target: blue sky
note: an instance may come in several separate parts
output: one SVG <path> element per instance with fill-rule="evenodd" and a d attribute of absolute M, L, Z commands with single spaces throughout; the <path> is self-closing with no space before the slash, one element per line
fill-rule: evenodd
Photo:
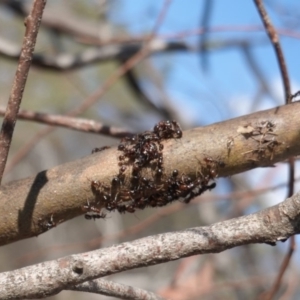
<path fill-rule="evenodd" d="M 158 69 L 164 72 L 167 66 L 168 72 L 165 83 L 166 89 L 177 105 L 186 107 L 184 117 L 191 119 L 193 124 L 209 124 L 249 112 L 242 107 L 249 109 L 257 88 L 257 79 L 249 69 L 242 52 L 235 48 L 225 50 L 212 51 L 208 58 L 208 69 L 205 73 L 202 68 L 199 53 L 184 52 L 162 55 L 157 55 L 152 59 Z M 163 0 L 155 1 L 119 0 L 115 2 L 112 17 L 117 24 L 123 26 L 133 34 L 138 35 L 151 32 L 157 17 L 163 5 Z M 210 27 L 262 25 L 259 15 L 252 1 L 235 1 L 214 0 L 210 22 Z M 159 30 L 159 34 L 169 34 L 198 28 L 203 11 L 204 1 L 193 1 L 173 0 L 162 25 Z M 277 103 L 265 96 L 256 109 L 266 108 L 284 103 L 278 65 L 273 49 L 267 41 L 262 46 L 252 47 L 251 51 L 265 77 L 268 81 L 277 97 Z M 299 62 L 294 59 L 299 56 L 300 40 L 281 36 L 281 42 L 288 68 L 293 88 L 292 92 L 296 92 L 300 76 Z M 297 22 L 297 18 L 278 16 L 278 12 L 283 12 L 285 8 L 289 14 L 300 8 L 294 1 L 265 1 L 266 7 L 273 23 L 281 28 L 286 27 L 285 22 L 293 23 L 292 30 L 297 31 L 300 26 Z M 261 40 L 267 35 L 263 32 L 238 32 L 230 31 L 218 33 L 210 33 L 210 39 L 217 40 L 226 40 L 227 38 Z M 190 36 L 184 40 L 195 46 L 199 40 L 199 36 Z"/>

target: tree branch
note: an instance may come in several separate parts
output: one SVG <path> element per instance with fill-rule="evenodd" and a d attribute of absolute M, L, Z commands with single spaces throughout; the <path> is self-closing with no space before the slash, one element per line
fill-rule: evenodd
<path fill-rule="evenodd" d="M 222 162 L 222 166 L 218 170 L 218 177 L 229 176 L 258 167 L 272 167 L 275 163 L 300 154 L 300 129 L 299 118 L 300 102 L 295 102 L 289 105 L 259 112 L 208 126 L 185 131 L 181 139 L 170 139 L 163 142 L 164 177 L 170 176 L 175 168 L 182 174 L 195 178 L 204 164 L 205 159 L 210 158 Z M 0 246 L 22 239 L 38 235 L 50 229 L 48 223 L 57 224 L 83 214 L 82 207 L 87 204 L 87 199 L 94 201 L 95 197 L 91 188 L 91 182 L 96 180 L 110 187 L 112 180 L 119 172 L 118 158 L 121 152 L 115 148 L 111 148 L 78 160 L 41 172 L 34 177 L 29 178 L 10 183 L 1 187 L 0 192 L 0 209 L 4 221 L 0 223 Z M 272 126 L 272 134 L 266 133 L 252 136 L 259 126 L 267 126 Z M 142 175 L 155 181 L 153 169 L 149 166 L 142 169 Z M 125 173 L 126 179 L 131 177 L 130 166 Z M 130 186 L 130 180 L 126 180 L 123 187 Z M 99 199 L 100 206 L 105 204 L 105 199 Z"/>
<path fill-rule="evenodd" d="M 80 53 L 75 54 L 67 53 L 55 55 L 36 54 L 33 56 L 32 63 L 36 67 L 58 71 L 64 71 L 71 70 L 97 63 L 105 62 L 114 59 L 127 59 L 139 52 L 143 47 L 143 42 L 139 42 L 128 45 L 109 45 L 100 47 L 91 47 Z M 171 42 L 165 41 L 162 39 L 156 38 L 149 43 L 149 54 L 169 51 L 192 50 L 192 48 L 183 42 Z M 2 38 L 0 40 L 0 54 L 6 58 L 16 60 L 20 55 L 18 46 Z"/>
<path fill-rule="evenodd" d="M 91 47 L 79 53 L 64 53 L 55 55 L 39 54 L 34 54 L 32 60 L 32 65 L 39 68 L 52 70 L 55 71 L 65 71 L 78 69 L 92 64 L 106 62 L 112 60 L 127 60 L 141 50 L 147 37 L 146 35 L 142 41 L 121 44 L 103 45 L 95 47 Z M 205 50 L 203 49 L 217 50 L 240 46 L 246 44 L 253 46 L 257 46 L 267 44 L 262 40 L 228 40 L 224 41 L 222 40 L 210 41 L 203 45 L 201 49 L 198 47 L 194 47 L 183 41 L 168 41 L 163 38 L 156 37 L 149 42 L 148 51 L 148 55 L 159 53 L 178 51 L 189 51 L 200 52 Z M 0 55 L 11 60 L 15 60 L 19 58 L 20 53 L 19 46 L 1 37 L 0 40 Z"/>
<path fill-rule="evenodd" d="M 29 15 L 25 20 L 26 31 L 24 37 L 18 67 L 14 79 L 7 107 L 1 129 L 0 134 L 0 184 L 2 179 L 10 147 L 15 125 L 25 86 L 31 63 L 33 53 L 45 5 L 46 5 L 46 0 L 35 0 L 32 5 L 32 9 Z"/>
<path fill-rule="evenodd" d="M 33 112 L 26 110 L 21 110 L 18 114 L 18 119 L 23 120 L 28 120 L 41 123 L 46 124 L 53 126 L 58 126 L 75 130 L 79 131 L 106 135 L 111 137 L 122 138 L 126 136 L 131 136 L 134 134 L 129 131 L 122 128 L 114 127 L 102 124 L 93 120 L 78 118 L 62 115 L 49 114 L 45 113 L 37 112 Z M 4 115 L 5 109 L 0 106 L 0 116 Z"/>
<path fill-rule="evenodd" d="M 267 243 L 274 244 L 278 241 L 284 241 L 289 237 L 300 232 L 300 194 L 296 194 L 277 205 L 253 214 L 217 223 L 209 226 L 192 228 L 177 232 L 166 233 L 152 236 L 90 252 L 68 256 L 57 260 L 45 262 L 39 264 L 0 274 L 0 299 L 21 299 L 40 298 L 56 294 L 65 289 L 84 282 L 109 275 L 136 268 L 150 266 L 174 260 L 193 255 L 211 253 L 218 253 L 231 248 L 252 243 Z"/>

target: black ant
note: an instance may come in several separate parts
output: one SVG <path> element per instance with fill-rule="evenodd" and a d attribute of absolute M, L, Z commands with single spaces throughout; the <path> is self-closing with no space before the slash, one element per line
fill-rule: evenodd
<path fill-rule="evenodd" d="M 40 217 L 38 220 L 38 222 L 39 226 L 43 228 L 43 230 L 47 231 L 48 230 L 53 229 L 51 228 L 56 227 L 57 223 L 54 222 L 53 213 L 48 221 L 45 220 L 44 222 Z"/>
<path fill-rule="evenodd" d="M 135 209 L 133 205 L 128 206 L 126 207 L 126 211 L 130 213 L 134 213 L 135 211 Z"/>
<path fill-rule="evenodd" d="M 120 151 L 124 151 L 125 149 L 125 145 L 123 144 L 119 144 L 118 147 L 119 152 Z"/>
<path fill-rule="evenodd" d="M 91 205 L 89 201 L 87 199 L 87 204 L 83 206 L 82 205 L 82 210 L 86 212 L 91 212 L 100 213 L 100 209 L 97 208 Z"/>
<path fill-rule="evenodd" d="M 102 210 L 91 205 L 89 201 L 87 199 L 87 204 L 83 206 L 82 205 L 82 210 L 86 212 L 85 217 L 85 218 L 89 220 L 91 219 L 95 220 L 96 219 L 105 218 L 106 216 L 107 215 L 103 212 L 100 211 Z"/>
<path fill-rule="evenodd" d="M 156 176 L 160 178 L 163 174 L 164 169 L 161 167 L 162 168 L 158 168 L 156 171 Z"/>
<path fill-rule="evenodd" d="M 102 185 L 100 182 L 101 181 L 96 180 L 92 180 L 94 181 L 91 181 L 91 188 L 94 193 L 99 191 Z"/>
<path fill-rule="evenodd" d="M 111 184 L 111 193 L 110 195 L 112 199 L 115 199 L 112 201 L 116 201 L 118 194 L 118 192 L 120 188 L 120 178 L 117 176 L 113 178 Z"/>
<path fill-rule="evenodd" d="M 176 178 L 179 174 L 178 170 L 176 169 L 174 169 L 172 173 L 172 177 Z"/>
<path fill-rule="evenodd" d="M 125 213 L 126 211 L 126 206 L 124 205 L 119 205 L 121 206 L 117 206 L 116 209 L 117 209 L 119 213 Z"/>
<path fill-rule="evenodd" d="M 153 130 L 155 134 L 159 137 L 163 139 L 177 138 L 181 138 L 182 137 L 182 133 L 181 129 L 179 125 L 176 121 L 162 121 L 155 125 Z"/>
<path fill-rule="evenodd" d="M 89 220 L 93 219 L 93 220 L 102 218 L 102 219 L 106 218 L 107 214 L 106 216 L 106 213 L 102 212 L 98 213 L 91 212 L 87 212 L 85 215 L 85 219 Z"/>
<path fill-rule="evenodd" d="M 97 147 L 93 149 L 91 153 L 93 154 L 97 152 L 100 152 L 107 149 L 112 148 L 109 146 L 102 146 L 104 147 L 97 148 Z"/>

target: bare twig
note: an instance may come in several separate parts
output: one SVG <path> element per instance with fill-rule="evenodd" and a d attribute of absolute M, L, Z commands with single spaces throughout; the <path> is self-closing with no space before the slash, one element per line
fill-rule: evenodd
<path fill-rule="evenodd" d="M 199 41 L 199 47 L 202 53 L 201 54 L 200 58 L 203 71 L 206 71 L 208 68 L 208 60 L 207 49 L 206 45 L 207 45 L 210 21 L 211 19 L 214 2 L 209 0 L 205 0 L 203 4 L 203 10 L 200 22 L 201 28 L 203 28 L 203 33 L 200 38 Z"/>
<path fill-rule="evenodd" d="M 0 183 L 1 183 L 7 159 L 18 113 L 29 71 L 31 65 L 31 61 L 37 37 L 38 32 L 46 2 L 46 0 L 35 0 L 32 5 L 32 9 L 29 15 L 25 20 L 26 31 L 23 42 L 21 53 L 17 70 L 15 76 L 7 107 L 0 133 Z"/>
<path fill-rule="evenodd" d="M 89 19 L 78 19 L 78 16 L 74 17 L 71 13 L 64 11 L 64 14 L 57 14 L 56 10 L 49 9 L 45 13 L 42 21 L 42 25 L 61 33 L 67 34 L 84 43 L 99 45 L 119 44 L 137 42 L 135 41 L 142 42 L 149 38 L 144 36 L 126 37 L 120 36 L 107 39 L 106 36 L 103 40 L 102 35 L 99 27 L 99 23 L 91 23 Z M 263 26 L 257 25 L 226 25 L 211 27 L 209 28 L 209 32 L 219 32 L 238 31 L 251 32 L 264 30 Z M 26 15 L 28 12 L 27 8 L 22 1 L 14 0 L 2 0 L 6 5 L 22 16 Z M 172 33 L 163 36 L 173 39 L 179 36 L 187 36 L 203 34 L 203 32 L 207 31 L 207 27 L 198 29 L 186 30 L 180 33 Z M 277 32 L 282 35 L 299 39 L 300 37 L 299 32 L 284 28 L 277 28 Z M 66 13 L 68 14 L 66 18 Z"/>
<path fill-rule="evenodd" d="M 101 40 L 102 32 L 99 26 L 99 21 L 95 22 L 94 23 L 87 19 L 81 19 L 77 14 L 76 16 L 67 10 L 65 9 L 61 12 L 57 13 L 57 9 L 52 9 L 51 8 L 45 12 L 42 22 L 42 26 L 47 27 L 52 30 L 58 32 L 62 33 L 67 34 L 76 38 L 92 38 L 97 40 Z M 21 17 L 28 15 L 28 6 L 26 1 L 12 0 L 2 0 L 1 2 L 11 9 Z"/>
<path fill-rule="evenodd" d="M 77 291 L 87 292 L 104 295 L 112 297 L 117 297 L 121 299 L 136 300 L 141 300 L 139 299 L 148 300 L 162 300 L 165 299 L 151 292 L 135 287 L 130 286 L 101 279 L 96 280 L 88 281 L 71 288 L 67 288 L 66 290 L 70 290 Z"/>
<path fill-rule="evenodd" d="M 284 87 L 286 104 L 287 103 L 291 103 L 291 91 L 289 77 L 286 64 L 284 57 L 279 40 L 279 37 L 276 30 L 272 24 L 270 19 L 264 7 L 262 0 L 254 0 L 255 3 L 259 13 L 261 17 L 265 28 L 267 32 L 271 42 L 274 48 L 279 65 L 282 78 Z"/>
<path fill-rule="evenodd" d="M 28 120 L 41 123 L 46 124 L 53 126 L 58 126 L 67 128 L 78 131 L 85 132 L 107 135 L 111 137 L 122 138 L 126 136 L 131 136 L 135 134 L 131 132 L 122 128 L 113 127 L 91 120 L 86 119 L 69 117 L 69 116 L 49 114 L 37 112 L 33 112 L 25 110 L 21 110 L 18 114 L 18 119 L 23 120 Z M 0 108 L 0 116 L 4 114 L 4 108 Z"/>
<path fill-rule="evenodd" d="M 152 110 L 159 113 L 162 117 L 163 119 L 170 120 L 175 119 L 172 115 L 170 111 L 169 111 L 163 107 L 159 107 L 153 103 L 153 102 L 150 97 L 148 97 L 147 93 L 144 92 L 142 87 L 141 86 L 137 77 L 135 74 L 134 70 L 130 69 L 124 76 L 124 80 L 126 80 L 127 86 L 131 89 L 133 93 L 135 93 L 140 103 L 141 103 Z M 122 60 L 122 64 L 126 63 L 124 62 L 126 61 Z"/>
<path fill-rule="evenodd" d="M 249 67 L 253 73 L 260 85 L 261 92 L 268 94 L 271 98 L 275 99 L 278 104 L 282 102 L 280 100 L 270 87 L 266 77 L 263 72 L 258 62 L 252 52 L 251 49 L 253 46 L 253 44 L 247 43 L 243 44 L 245 45 L 241 45 L 241 49 L 246 61 L 247 62 Z M 250 110 L 251 111 L 255 111 L 255 105 L 258 104 L 254 102 Z"/>
<path fill-rule="evenodd" d="M 260 298 L 264 300 L 270 300 L 274 298 L 279 289 L 281 285 L 282 279 L 289 265 L 293 254 L 295 250 L 295 236 L 291 236 L 290 241 L 290 243 L 288 251 L 282 263 L 279 271 L 274 281 L 273 285 L 270 290 L 261 296 Z"/>
<path fill-rule="evenodd" d="M 42 53 L 34 54 L 32 60 L 32 65 L 38 68 L 47 69 L 55 71 L 65 71 L 78 69 L 92 64 L 99 63 L 121 58 L 126 59 L 134 55 L 142 49 L 144 41 L 136 42 L 129 45 L 110 45 L 91 47 L 81 52 L 75 54 L 73 53 L 62 53 L 54 55 L 49 55 Z M 153 54 L 161 52 L 186 51 L 194 51 L 193 47 L 183 41 L 169 41 L 159 38 L 154 38 L 149 44 L 149 54 Z M 15 60 L 19 58 L 20 53 L 19 46 L 1 37 L 0 40 L 0 55 L 8 59 Z M 147 40 L 146 36 L 143 40 Z"/>
<path fill-rule="evenodd" d="M 108 45 L 87 48 L 81 52 L 73 53 L 62 53 L 54 55 L 39 53 L 33 54 L 32 61 L 32 66 L 42 69 L 47 69 L 55 71 L 64 71 L 75 70 L 92 64 L 105 62 L 118 59 L 127 59 L 131 57 L 142 49 L 149 36 L 145 36 L 139 41 L 127 45 L 126 43 L 119 45 Z M 182 51 L 201 52 L 208 48 L 210 51 L 224 49 L 231 47 L 238 47 L 246 45 L 253 46 L 265 45 L 266 41 L 263 39 L 249 39 L 211 40 L 203 44 L 201 48 L 192 45 L 184 41 L 169 41 L 156 35 L 149 43 L 148 48 L 148 55 L 158 53 Z M 0 55 L 8 59 L 17 60 L 20 55 L 19 46 L 2 37 L 0 39 Z"/>
<path fill-rule="evenodd" d="M 253 243 L 275 243 L 298 233 L 299 229 L 300 194 L 296 194 L 281 203 L 254 214 L 216 223 L 210 226 L 191 228 L 183 231 L 167 233 L 144 238 L 103 249 L 69 256 L 56 260 L 47 262 L 0 274 L 0 299 L 24 299 L 42 297 L 53 295 L 69 287 L 94 279 L 140 267 L 150 266 L 197 254 L 216 253 L 242 245 Z M 16 282 L 18 282 L 18 289 L 16 289 Z"/>

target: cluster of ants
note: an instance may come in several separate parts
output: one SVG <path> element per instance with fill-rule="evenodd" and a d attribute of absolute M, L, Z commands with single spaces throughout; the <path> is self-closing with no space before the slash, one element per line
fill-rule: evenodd
<path fill-rule="evenodd" d="M 112 180 L 110 186 L 102 183 L 96 180 L 91 181 L 91 188 L 95 198 L 95 203 L 101 203 L 105 210 L 110 212 L 116 210 L 120 213 L 133 213 L 138 209 L 143 209 L 147 207 L 161 207 L 170 203 L 175 200 L 182 199 L 183 202 L 189 203 L 191 199 L 216 186 L 215 182 L 210 183 L 217 175 L 217 168 L 223 164 L 208 157 L 204 159 L 203 171 L 198 172 L 196 178 L 192 178 L 184 174 L 179 174 L 178 170 L 174 169 L 168 177 L 164 171 L 163 152 L 162 154 L 163 146 L 162 141 L 168 139 L 179 139 L 183 136 L 179 124 L 175 121 L 162 121 L 153 127 L 153 131 L 149 131 L 130 137 L 123 138 L 117 148 L 121 153 L 118 158 L 119 172 Z M 105 218 L 106 214 L 103 211 L 87 202 L 83 209 L 86 213 L 84 218 L 91 219 Z M 151 168 L 153 176 L 151 178 L 147 178 L 142 175 L 143 168 Z M 93 153 L 107 149 L 107 147 L 93 149 Z M 131 176 L 125 175 L 126 171 L 130 166 Z"/>

